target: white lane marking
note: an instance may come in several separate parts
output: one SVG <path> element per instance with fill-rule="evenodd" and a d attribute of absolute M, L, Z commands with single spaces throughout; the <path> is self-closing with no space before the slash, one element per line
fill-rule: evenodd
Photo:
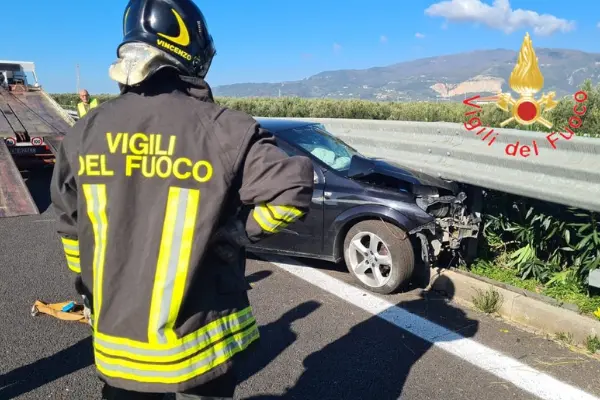
<path fill-rule="evenodd" d="M 408 332 L 483 370 L 509 382 L 521 389 L 545 400 L 600 400 L 596 397 L 533 368 L 486 346 L 409 312 L 364 290 L 350 285 L 322 272 L 287 257 L 259 255 L 259 257 L 292 274 Z"/>

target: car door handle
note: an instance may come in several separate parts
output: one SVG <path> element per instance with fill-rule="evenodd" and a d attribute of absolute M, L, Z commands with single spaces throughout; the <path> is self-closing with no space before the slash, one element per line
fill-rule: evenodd
<path fill-rule="evenodd" d="M 330 199 L 332 195 L 332 192 L 324 192 L 324 198 L 326 199 Z"/>

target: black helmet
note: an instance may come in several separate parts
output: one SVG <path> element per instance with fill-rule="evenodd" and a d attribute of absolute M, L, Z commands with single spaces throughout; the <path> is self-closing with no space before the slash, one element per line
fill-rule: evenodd
<path fill-rule="evenodd" d="M 116 52 L 125 44 L 138 42 L 145 43 L 163 51 L 172 57 L 167 58 L 174 60 L 175 67 L 179 68 L 185 75 L 204 78 L 209 70 L 213 58 L 216 53 L 212 38 L 208 31 L 206 22 L 202 13 L 192 0 L 130 0 L 125 10 L 123 20 L 123 40 Z"/>

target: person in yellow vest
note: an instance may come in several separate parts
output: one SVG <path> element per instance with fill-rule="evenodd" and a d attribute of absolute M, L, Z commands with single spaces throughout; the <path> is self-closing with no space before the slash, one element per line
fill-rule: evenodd
<path fill-rule="evenodd" d="M 82 118 L 89 110 L 98 106 L 98 102 L 96 98 L 91 98 L 87 90 L 83 89 L 79 91 L 79 96 L 81 100 L 77 106 L 77 110 L 79 118 Z"/>

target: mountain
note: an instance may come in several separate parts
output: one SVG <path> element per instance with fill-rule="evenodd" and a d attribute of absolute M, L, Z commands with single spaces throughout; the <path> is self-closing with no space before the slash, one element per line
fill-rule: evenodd
<path fill-rule="evenodd" d="M 242 83 L 218 86 L 213 89 L 215 96 L 242 97 L 267 97 L 294 96 L 309 98 L 357 99 L 391 101 L 421 101 L 425 100 L 450 101 L 459 101 L 470 95 L 479 94 L 485 95 L 509 90 L 508 79 L 517 61 L 517 51 L 496 49 L 425 58 L 386 66 L 359 70 L 342 70 L 322 72 L 302 80 L 277 83 Z M 576 50 L 540 48 L 535 50 L 544 80 L 543 92 L 554 91 L 560 97 L 574 93 L 582 82 L 589 78 L 596 84 L 600 79 L 600 53 L 588 53 Z"/>

